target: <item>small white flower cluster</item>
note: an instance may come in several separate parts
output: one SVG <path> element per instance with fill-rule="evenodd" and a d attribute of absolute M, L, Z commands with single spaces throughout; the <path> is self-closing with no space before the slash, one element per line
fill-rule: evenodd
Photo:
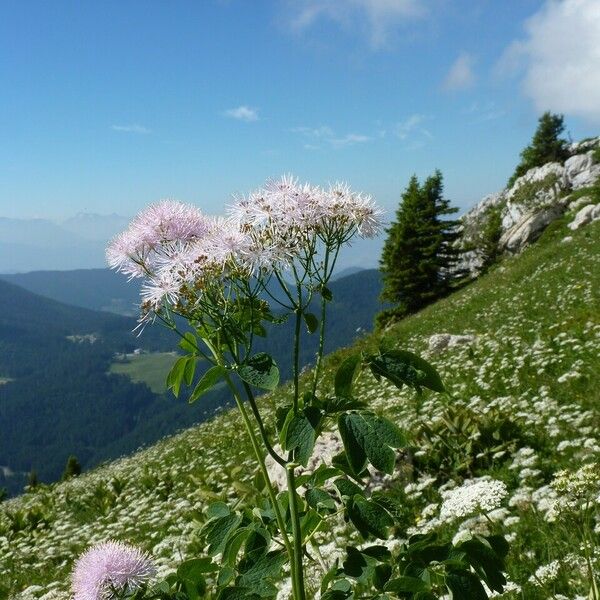
<path fill-rule="evenodd" d="M 183 299 L 191 303 L 210 284 L 218 284 L 228 277 L 248 278 L 260 272 L 284 269 L 300 257 L 315 252 L 318 243 L 332 246 L 334 250 L 355 236 L 372 237 L 381 229 L 381 212 L 369 197 L 354 192 L 345 184 L 337 184 L 327 189 L 300 183 L 289 175 L 277 181 L 269 181 L 264 188 L 238 200 L 230 209 L 228 218 L 209 217 L 193 206 L 169 200 L 152 205 L 143 211 L 132 221 L 127 230 L 115 237 L 109 245 L 106 254 L 109 266 L 132 277 L 146 278 L 141 290 L 144 312 L 157 311 L 164 305 L 177 305 Z"/>
<path fill-rule="evenodd" d="M 443 502 L 440 511 L 440 521 L 449 522 L 478 513 L 487 513 L 499 507 L 508 493 L 506 485 L 501 481 L 485 478 L 465 481 L 462 486 L 452 490 L 442 492 Z"/>

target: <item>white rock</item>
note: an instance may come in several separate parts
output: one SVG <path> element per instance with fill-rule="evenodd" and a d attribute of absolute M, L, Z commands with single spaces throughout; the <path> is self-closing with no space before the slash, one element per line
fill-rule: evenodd
<path fill-rule="evenodd" d="M 476 340 L 476 336 L 471 334 L 461 335 L 457 335 L 446 333 L 439 334 L 435 334 L 430 337 L 428 341 L 428 348 L 429 352 L 436 354 L 453 347 L 468 344 L 473 344 Z"/>
<path fill-rule="evenodd" d="M 513 253 L 521 251 L 527 245 L 537 239 L 549 224 L 561 216 L 563 209 L 561 205 L 556 205 L 525 216 L 511 227 L 504 232 L 499 241 L 499 246 L 502 250 L 506 250 Z"/>
<path fill-rule="evenodd" d="M 599 205 L 587 205 L 578 211 L 574 219 L 568 226 L 572 230 L 576 230 L 592 221 L 594 219 L 593 214 L 596 209 Z"/>
<path fill-rule="evenodd" d="M 569 204 L 568 208 L 569 212 L 576 212 L 581 208 L 588 205 L 593 203 L 592 197 L 586 195 Z"/>
<path fill-rule="evenodd" d="M 594 163 L 593 151 L 571 157 L 565 163 L 565 171 L 570 187 L 574 190 L 593 185 L 600 176 L 600 163 Z"/>
<path fill-rule="evenodd" d="M 571 236 L 565 236 L 561 241 L 561 243 L 567 243 L 572 241 L 573 239 L 573 237 Z"/>

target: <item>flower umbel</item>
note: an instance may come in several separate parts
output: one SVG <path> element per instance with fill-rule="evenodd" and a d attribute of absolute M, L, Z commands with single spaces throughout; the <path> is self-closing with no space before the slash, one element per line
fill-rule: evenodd
<path fill-rule="evenodd" d="M 145 583 L 155 574 L 156 570 L 148 554 L 133 546 L 119 541 L 110 540 L 93 546 L 80 556 L 75 566 L 72 576 L 72 590 L 75 600 L 106 600 L 114 597 L 114 592 L 130 592 L 135 590 Z"/>

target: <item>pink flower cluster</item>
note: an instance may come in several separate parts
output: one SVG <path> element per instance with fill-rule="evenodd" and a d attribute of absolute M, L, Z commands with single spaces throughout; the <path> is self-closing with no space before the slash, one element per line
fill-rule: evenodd
<path fill-rule="evenodd" d="M 290 175 L 276 181 L 268 181 L 265 187 L 237 200 L 229 209 L 227 218 L 208 217 L 195 207 L 172 201 L 163 201 L 144 210 L 133 220 L 128 229 L 113 240 L 106 251 L 109 266 L 132 277 L 143 277 L 142 299 L 146 314 L 163 306 L 177 304 L 184 290 L 192 289 L 199 294 L 208 282 L 222 281 L 228 277 L 249 277 L 255 273 L 285 269 L 308 247 L 315 247 L 315 239 L 322 244 L 339 245 L 348 241 L 355 235 L 372 238 L 381 229 L 381 212 L 369 197 L 353 192 L 346 184 L 337 184 L 325 189 L 301 183 Z"/>
<path fill-rule="evenodd" d="M 147 582 L 157 571 L 148 555 L 137 548 L 119 541 L 110 540 L 93 546 L 80 556 L 76 563 L 72 576 L 72 589 L 74 600 L 109 600 L 115 592 L 130 592 L 134 591 Z"/>

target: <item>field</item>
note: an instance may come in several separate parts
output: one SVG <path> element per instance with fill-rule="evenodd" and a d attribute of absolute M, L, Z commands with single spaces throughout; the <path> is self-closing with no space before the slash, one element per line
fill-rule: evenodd
<path fill-rule="evenodd" d="M 408 433 L 414 457 L 388 484 L 396 491 L 400 505 L 396 533 L 400 541 L 410 533 L 436 530 L 449 540 L 456 531 L 440 518 L 440 488 L 449 489 L 467 479 L 491 477 L 504 481 L 510 493 L 503 506 L 484 520 L 462 524 L 476 530 L 503 533 L 511 544 L 506 573 L 511 584 L 503 598 L 535 600 L 587 598 L 588 565 L 598 568 L 598 507 L 592 503 L 590 544 L 596 544 L 596 552 L 584 558 L 578 520 L 562 521 L 555 511 L 562 497 L 551 483 L 558 472 L 567 469 L 566 479 L 596 499 L 600 496 L 600 222 L 571 233 L 560 220 L 547 230 L 541 240 L 518 257 L 508 258 L 481 279 L 384 332 L 383 336 L 394 345 L 428 355 L 441 373 L 448 390 L 448 396 L 425 395 L 418 400 L 412 392 L 377 384 L 371 376 L 363 373 L 356 384 L 358 396 L 399 423 Z M 253 461 L 236 412 L 224 412 L 213 420 L 66 483 L 41 488 L 0 505 L 0 589 L 0 597 L 66 599 L 73 559 L 90 544 L 109 538 L 130 539 L 153 554 L 163 575 L 173 570 L 182 559 L 201 553 L 196 532 L 204 520 L 206 503 L 214 499 L 243 499 L 253 494 Z M 347 531 L 342 519 L 329 524 L 338 542 L 334 542 L 323 532 L 321 552 L 328 565 L 343 554 Z M 123 365 L 130 376 L 147 377 L 144 373 L 168 368 L 165 354 L 141 356 L 141 361 Z M 474 341 L 435 353 L 427 351 L 430 337 L 438 333 L 471 334 Z M 260 399 L 271 423 L 274 408 L 284 403 L 290 392 L 285 386 Z M 349 350 L 341 350 L 328 358 L 326 369 L 328 378 Z M 378 344 L 382 336 L 368 335 L 353 348 L 369 348 Z M 585 464 L 590 465 L 586 472 L 577 471 Z"/>
<path fill-rule="evenodd" d="M 123 362 L 119 360 L 114 362 L 110 368 L 110 373 L 122 374 L 127 375 L 134 383 L 146 383 L 154 393 L 161 394 L 166 391 L 166 377 L 173 365 L 176 355 L 174 352 L 151 352 L 153 353 L 132 354 L 128 354 Z"/>

